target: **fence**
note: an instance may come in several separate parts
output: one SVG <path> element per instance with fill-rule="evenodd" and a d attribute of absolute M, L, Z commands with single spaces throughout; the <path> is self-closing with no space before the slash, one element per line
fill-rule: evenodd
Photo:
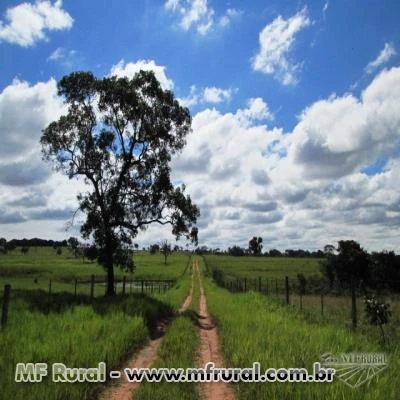
<path fill-rule="evenodd" d="M 304 287 L 299 282 L 299 280 L 291 279 L 287 276 L 280 279 L 267 279 L 260 276 L 256 278 L 240 278 L 225 274 L 224 271 L 216 267 L 212 267 L 209 271 L 217 284 L 234 293 L 239 292 L 255 291 L 279 300 L 281 303 L 295 307 L 303 311 L 317 312 L 320 316 L 326 319 L 344 318 L 349 321 L 349 327 L 355 331 L 360 320 L 360 310 L 363 305 L 364 297 L 367 293 L 363 287 L 362 283 L 354 284 L 349 283 L 346 287 L 342 288 L 340 294 L 330 293 L 326 287 L 314 288 L 312 292 L 307 292 Z"/>
<path fill-rule="evenodd" d="M 136 293 L 145 293 L 149 294 L 158 293 L 163 293 L 175 284 L 175 280 L 169 279 L 164 280 L 150 279 L 128 279 L 124 276 L 121 280 L 116 279 L 114 283 L 115 292 L 124 295 Z M 93 300 L 96 294 L 96 290 L 105 293 L 107 286 L 107 279 L 96 279 L 95 275 L 91 275 L 90 280 L 81 280 L 75 279 L 72 284 L 74 288 L 68 293 L 73 293 L 73 298 L 77 299 L 78 296 L 85 295 L 90 297 L 90 300 Z M 7 325 L 9 310 L 9 306 L 11 294 L 11 284 L 5 284 L 2 299 L 1 329 L 4 329 Z M 54 284 L 55 282 L 50 279 L 48 282 L 47 299 L 47 305 L 49 312 L 52 304 L 52 297 L 56 294 L 54 290 Z M 83 288 L 84 288 L 83 292 L 77 290 Z M 61 284 L 57 280 L 56 283 Z"/>

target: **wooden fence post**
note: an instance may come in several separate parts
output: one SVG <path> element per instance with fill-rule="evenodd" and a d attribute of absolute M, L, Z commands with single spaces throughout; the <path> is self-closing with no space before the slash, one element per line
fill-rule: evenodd
<path fill-rule="evenodd" d="M 265 293 L 267 296 L 269 292 L 268 279 L 266 279 Z"/>
<path fill-rule="evenodd" d="M 262 290 L 262 279 L 260 276 L 258 279 L 258 290 L 261 294 Z"/>
<path fill-rule="evenodd" d="M 302 293 L 300 293 L 300 310 L 304 309 L 303 308 L 303 300 L 302 302 L 303 298 Z"/>
<path fill-rule="evenodd" d="M 1 326 L 3 330 L 7 324 L 8 316 L 9 301 L 11 289 L 11 285 L 10 284 L 6 284 L 4 287 L 3 300 L 2 309 L 2 311 Z"/>
<path fill-rule="evenodd" d="M 95 275 L 92 274 L 91 277 L 91 282 L 90 297 L 92 301 L 94 297 L 94 293 L 95 279 Z"/>
<path fill-rule="evenodd" d="M 278 281 L 279 280 L 275 279 L 275 288 L 276 296 L 278 296 Z"/>
<path fill-rule="evenodd" d="M 285 283 L 286 299 L 286 304 L 289 305 L 289 280 L 287 275 L 285 278 Z"/>
<path fill-rule="evenodd" d="M 122 293 L 124 296 L 126 292 L 126 276 L 123 276 Z"/>
<path fill-rule="evenodd" d="M 244 278 L 244 292 L 248 291 L 247 290 L 247 278 Z"/>
<path fill-rule="evenodd" d="M 144 293 L 144 282 L 145 281 L 141 280 L 141 293 Z"/>
<path fill-rule="evenodd" d="M 75 278 L 75 282 L 74 293 L 74 297 L 76 300 L 77 294 L 77 278 Z"/>
<path fill-rule="evenodd" d="M 352 330 L 355 331 L 357 327 L 357 318 L 356 299 L 356 295 L 354 282 L 352 282 L 351 285 L 351 310 L 352 326 Z"/>

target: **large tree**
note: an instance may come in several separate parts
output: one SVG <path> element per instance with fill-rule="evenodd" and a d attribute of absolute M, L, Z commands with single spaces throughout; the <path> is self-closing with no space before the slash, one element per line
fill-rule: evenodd
<path fill-rule="evenodd" d="M 170 90 L 163 90 L 152 72 L 139 71 L 132 79 L 112 77 L 98 79 L 89 72 L 76 72 L 62 78 L 58 85 L 58 94 L 63 97 L 68 107 L 68 113 L 50 124 L 44 129 L 41 141 L 44 158 L 51 161 L 70 178 L 83 177 L 89 189 L 78 196 L 80 210 L 86 214 L 86 220 L 80 229 L 84 238 L 92 238 L 101 250 L 99 258 L 106 269 L 108 278 L 107 295 L 114 295 L 114 265 L 121 251 L 128 248 L 140 230 L 145 230 L 151 223 L 170 224 L 174 235 L 178 238 L 182 235 L 190 237 L 190 229 L 199 215 L 199 209 L 184 192 L 185 186 L 173 187 L 170 178 L 170 157 L 185 146 L 185 138 L 191 129 L 191 117 L 187 108 L 181 107 Z"/>
<path fill-rule="evenodd" d="M 261 237 L 258 237 L 254 236 L 249 242 L 249 250 L 255 255 L 261 255 L 262 249 L 262 241 L 263 241 Z"/>

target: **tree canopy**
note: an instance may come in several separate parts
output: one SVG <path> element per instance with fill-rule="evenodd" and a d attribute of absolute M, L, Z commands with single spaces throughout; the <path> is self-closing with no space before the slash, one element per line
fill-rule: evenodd
<path fill-rule="evenodd" d="M 170 157 L 184 148 L 186 135 L 191 131 L 191 117 L 188 109 L 181 106 L 171 91 L 162 89 L 152 71 L 140 71 L 132 79 L 112 77 L 99 79 L 89 72 L 75 72 L 62 78 L 58 84 L 58 94 L 63 97 L 68 107 L 67 114 L 52 122 L 44 129 L 41 141 L 44 158 L 54 163 L 57 169 L 63 171 L 70 178 L 83 177 L 88 190 L 78 196 L 80 210 L 86 214 L 86 220 L 80 230 L 85 239 L 92 237 L 101 250 L 100 258 L 108 273 L 108 283 L 107 294 L 114 295 L 114 265 L 116 256 L 121 259 L 121 251 L 128 248 L 140 230 L 144 230 L 152 223 L 171 225 L 173 234 L 178 238 L 182 236 L 191 237 L 190 229 L 199 215 L 199 209 L 185 193 L 185 185 L 173 187 L 170 177 Z"/>
<path fill-rule="evenodd" d="M 261 255 L 262 251 L 262 241 L 263 241 L 261 237 L 258 237 L 254 236 L 249 242 L 249 250 L 255 255 Z"/>

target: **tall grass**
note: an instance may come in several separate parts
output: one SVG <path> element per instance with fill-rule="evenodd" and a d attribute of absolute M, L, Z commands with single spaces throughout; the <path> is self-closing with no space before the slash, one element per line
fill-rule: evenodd
<path fill-rule="evenodd" d="M 322 354 L 328 352 L 335 354 L 353 352 L 381 352 L 382 348 L 375 342 L 360 334 L 352 334 L 347 330 L 331 324 L 313 323 L 304 319 L 302 313 L 295 309 L 282 306 L 262 295 L 252 292 L 234 295 L 223 289 L 219 288 L 207 279 L 205 285 L 209 311 L 217 319 L 226 366 L 233 367 L 251 367 L 253 362 L 259 361 L 263 369 L 286 367 L 306 367 L 310 372 L 313 363 L 319 361 Z M 390 362 L 388 369 L 375 377 L 368 383 L 356 389 L 352 389 L 340 381 L 322 384 L 306 383 L 240 383 L 234 385 L 239 399 L 266 399 L 270 400 L 315 399 L 370 399 L 398 399 L 397 376 L 400 363 L 398 349 L 393 349 L 389 352 Z"/>
<path fill-rule="evenodd" d="M 193 258 L 189 257 L 185 268 L 182 274 L 173 287 L 169 290 L 164 293 L 160 294 L 155 294 L 154 297 L 165 303 L 169 304 L 173 308 L 176 313 L 180 307 L 189 293 L 191 284 L 192 264 L 192 259 Z"/>
<path fill-rule="evenodd" d="M 53 363 L 61 362 L 70 367 L 96 367 L 99 362 L 106 362 L 108 370 L 118 368 L 128 353 L 143 346 L 149 337 L 149 333 L 158 319 L 172 314 L 172 308 L 164 303 L 144 295 L 120 296 L 113 299 L 96 299 L 91 305 L 88 298 L 79 297 L 80 304 L 70 303 L 70 295 L 65 293 L 65 297 L 59 296 L 49 312 L 40 299 L 29 297 L 13 299 L 10 308 L 10 319 L 6 328 L 0 332 L 0 381 L 1 393 L 0 398 L 21 400 L 32 399 L 61 399 L 95 399 L 102 386 L 101 384 L 79 383 L 53 383 L 50 376 L 41 383 L 14 383 L 15 369 L 17 363 L 47 363 L 50 372 Z"/>

